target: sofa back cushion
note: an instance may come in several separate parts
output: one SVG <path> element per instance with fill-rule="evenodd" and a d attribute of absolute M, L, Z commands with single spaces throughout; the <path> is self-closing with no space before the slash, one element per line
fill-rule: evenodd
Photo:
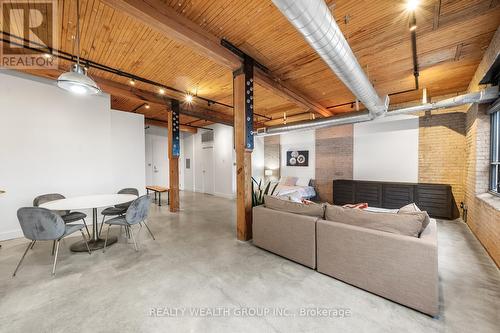
<path fill-rule="evenodd" d="M 415 237 L 419 237 L 422 227 L 423 222 L 425 218 L 423 214 L 417 215 L 407 214 L 382 213 L 365 211 L 360 209 L 344 208 L 340 206 L 330 205 L 326 205 L 325 219 L 330 221 L 348 224 L 356 226 L 397 234 Z"/>
<path fill-rule="evenodd" d="M 303 215 L 318 217 L 323 218 L 324 216 L 324 205 L 322 204 L 310 203 L 312 204 L 306 204 L 294 202 L 287 200 L 283 200 L 277 197 L 265 195 L 264 198 L 264 204 L 266 208 L 269 208 L 274 210 L 281 211 Z"/>
<path fill-rule="evenodd" d="M 430 222 L 430 218 L 427 212 L 425 211 L 421 211 L 415 203 L 412 203 L 402 207 L 398 210 L 398 214 L 409 214 L 422 215 L 424 216 L 424 220 L 422 224 L 422 226 L 421 233 L 427 227 Z"/>

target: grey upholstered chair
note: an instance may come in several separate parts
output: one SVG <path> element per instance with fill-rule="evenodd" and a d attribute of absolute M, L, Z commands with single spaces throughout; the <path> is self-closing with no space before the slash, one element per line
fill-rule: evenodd
<path fill-rule="evenodd" d="M 62 217 L 64 223 L 73 223 L 82 220 L 85 228 L 90 239 L 90 233 L 87 225 L 85 219 L 88 216 L 84 213 L 80 212 L 72 212 L 68 210 L 62 211 L 54 211 Z M 50 194 L 46 194 L 38 196 L 33 200 L 33 206 L 38 208 L 41 204 L 66 198 L 62 195 L 57 193 L 52 193 Z"/>
<path fill-rule="evenodd" d="M 17 212 L 18 219 L 25 237 L 31 241 L 28 245 L 13 274 L 13 278 L 15 276 L 29 249 L 33 246 L 34 242 L 39 241 L 51 240 L 56 242 L 56 246 L 52 274 L 55 275 L 59 246 L 60 240 L 69 235 L 77 231 L 80 231 L 85 242 L 90 255 L 91 253 L 86 237 L 82 229 L 86 226 L 82 224 L 72 224 L 66 225 L 60 215 L 47 209 L 38 207 L 26 207 L 24 208 L 20 208 Z"/>
<path fill-rule="evenodd" d="M 108 216 L 117 216 L 124 215 L 132 202 L 133 201 L 125 203 L 116 205 L 113 207 L 109 207 L 103 210 L 101 214 L 103 215 L 101 226 L 99 231 L 99 235 L 101 234 L 105 219 Z M 135 188 L 125 188 L 120 190 L 116 193 L 121 194 L 129 194 L 137 196 L 139 196 L 139 191 Z"/>
<path fill-rule="evenodd" d="M 135 250 L 138 251 L 137 244 L 133 233 L 131 229 L 131 226 L 144 223 L 150 234 L 153 235 L 146 222 L 146 220 L 149 214 L 149 210 L 151 201 L 147 194 L 138 198 L 131 203 L 125 214 L 111 219 L 104 222 L 108 225 L 103 252 L 105 252 L 110 229 L 111 225 L 117 225 L 125 227 L 128 231 L 128 232 L 132 237 L 134 244 Z"/>

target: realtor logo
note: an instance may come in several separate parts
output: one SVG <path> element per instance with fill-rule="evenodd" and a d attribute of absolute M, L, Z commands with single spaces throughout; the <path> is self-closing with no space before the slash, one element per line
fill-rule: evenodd
<path fill-rule="evenodd" d="M 0 0 L 1 35 L 0 36 L 2 41 L 0 51 L 0 68 L 29 69 L 57 69 L 57 58 L 51 55 L 53 49 L 57 49 L 58 34 L 57 33 L 57 0 Z"/>

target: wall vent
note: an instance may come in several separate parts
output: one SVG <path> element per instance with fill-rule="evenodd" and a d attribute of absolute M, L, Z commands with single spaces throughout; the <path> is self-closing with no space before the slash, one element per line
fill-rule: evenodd
<path fill-rule="evenodd" d="M 201 136 L 202 143 L 211 142 L 215 141 L 214 140 L 214 135 L 213 131 L 206 131 L 202 133 Z"/>

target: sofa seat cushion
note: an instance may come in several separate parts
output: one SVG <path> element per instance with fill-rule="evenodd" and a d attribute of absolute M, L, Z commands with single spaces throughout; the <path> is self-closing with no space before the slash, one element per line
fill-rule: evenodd
<path fill-rule="evenodd" d="M 326 205 L 325 218 L 327 220 L 340 223 L 348 224 L 360 227 L 413 237 L 419 237 L 425 217 L 423 214 L 403 214 L 383 213 L 371 212 L 358 209 L 344 208 L 340 206 L 330 205 Z"/>
<path fill-rule="evenodd" d="M 315 204 L 317 203 L 307 204 L 299 203 L 281 199 L 277 197 L 269 196 L 264 196 L 264 204 L 266 208 L 269 208 L 274 210 L 292 213 L 302 215 L 317 217 L 323 218 L 324 214 L 324 204 Z"/>

